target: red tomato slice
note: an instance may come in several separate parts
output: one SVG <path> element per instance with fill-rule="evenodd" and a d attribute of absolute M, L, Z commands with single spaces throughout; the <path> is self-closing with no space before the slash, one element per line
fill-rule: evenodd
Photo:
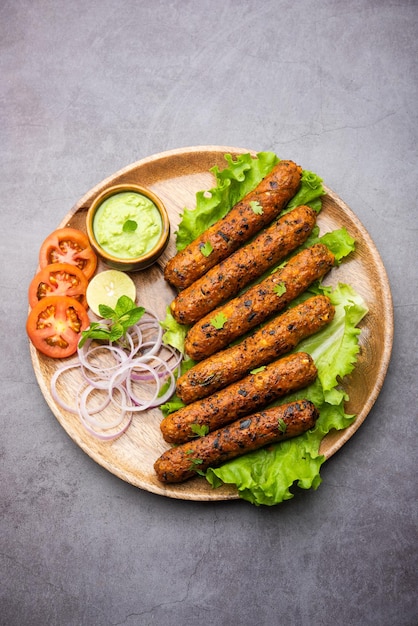
<path fill-rule="evenodd" d="M 54 263 L 47 266 L 37 273 L 30 283 L 28 295 L 29 303 L 32 308 L 44 297 L 53 296 L 68 296 L 76 299 L 86 308 L 88 308 L 86 297 L 86 292 L 88 284 L 88 280 L 86 276 L 77 266 L 66 263 Z"/>
<path fill-rule="evenodd" d="M 81 337 L 81 332 L 89 327 L 90 321 L 86 310 L 78 300 L 65 296 L 45 296 L 31 310 L 28 317 L 26 327 L 27 333 L 33 345 L 41 352 L 47 356 L 55 358 L 64 358 L 70 356 L 76 352 L 78 343 Z"/>
<path fill-rule="evenodd" d="M 97 266 L 97 257 L 90 245 L 89 239 L 82 231 L 68 227 L 55 230 L 45 240 L 41 246 L 39 256 L 39 264 L 41 269 L 52 263 L 67 263 L 77 266 L 85 274 L 88 279 L 92 277 Z"/>

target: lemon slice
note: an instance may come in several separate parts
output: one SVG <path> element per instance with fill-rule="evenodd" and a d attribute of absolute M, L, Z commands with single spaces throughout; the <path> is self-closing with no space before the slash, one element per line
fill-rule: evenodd
<path fill-rule="evenodd" d="M 119 298 L 123 295 L 130 297 L 135 303 L 136 297 L 136 287 L 132 279 L 124 272 L 116 270 L 107 270 L 98 274 L 91 279 L 88 285 L 86 293 L 87 302 L 90 308 L 96 315 L 100 317 L 99 308 L 100 304 L 106 305 L 114 309 Z"/>

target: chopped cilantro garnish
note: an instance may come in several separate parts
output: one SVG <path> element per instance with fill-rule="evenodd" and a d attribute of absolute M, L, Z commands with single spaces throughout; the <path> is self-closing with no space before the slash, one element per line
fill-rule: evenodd
<path fill-rule="evenodd" d="M 279 296 L 283 295 L 287 290 L 285 284 L 282 282 L 274 286 L 273 291 Z"/>
<path fill-rule="evenodd" d="M 251 201 L 250 204 L 250 206 L 252 210 L 255 214 L 259 215 L 263 214 L 263 208 L 259 202 L 257 201 Z"/>
<path fill-rule="evenodd" d="M 206 424 L 201 425 L 196 423 L 195 424 L 191 424 L 191 429 L 193 433 L 200 437 L 204 436 L 209 432 L 209 428 Z"/>
<path fill-rule="evenodd" d="M 228 318 L 226 317 L 224 313 L 220 312 L 211 319 L 210 322 L 213 327 L 218 330 L 223 328 L 223 327 L 227 321 Z"/>
<path fill-rule="evenodd" d="M 285 433 L 287 429 L 287 425 L 281 417 L 278 421 L 278 426 L 279 430 L 281 433 Z"/>
<path fill-rule="evenodd" d="M 206 242 L 206 243 L 200 246 L 200 252 L 204 255 L 202 256 L 208 257 L 211 253 L 213 251 L 213 247 L 209 241 Z"/>

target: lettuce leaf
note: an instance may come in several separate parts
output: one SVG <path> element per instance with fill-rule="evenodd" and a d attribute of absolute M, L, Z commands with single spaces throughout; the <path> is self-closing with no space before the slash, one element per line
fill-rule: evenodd
<path fill-rule="evenodd" d="M 315 293 L 324 293 L 330 297 L 336 309 L 334 320 L 322 331 L 300 343 L 296 350 L 310 352 L 318 368 L 318 379 L 307 388 L 281 399 L 280 403 L 306 398 L 315 403 L 320 413 L 315 428 L 301 436 L 240 457 L 217 468 L 209 468 L 205 477 L 214 488 L 223 483 L 234 484 L 242 498 L 256 505 L 274 505 L 293 497 L 292 487 L 297 486 L 302 489 L 317 489 L 321 482 L 320 469 L 325 459 L 319 452 L 320 444 L 324 436 L 333 429 L 340 430 L 346 428 L 356 417 L 344 413 L 344 405 L 348 397 L 338 383 L 353 369 L 358 351 L 358 324 L 367 312 L 367 308 L 359 295 L 348 285 L 339 284 L 335 289 L 317 283 L 291 304 L 294 305 Z M 261 181 L 280 159 L 272 152 L 260 152 L 255 159 L 248 154 L 240 155 L 234 161 L 231 155 L 225 155 L 228 166 L 220 171 L 216 166 L 211 170 L 216 179 L 216 186 L 208 191 L 201 191 L 196 194 L 196 209 L 184 209 L 176 236 L 176 249 L 181 250 L 214 223 L 226 215 L 229 210 Z M 303 170 L 300 188 L 282 213 L 286 213 L 301 204 L 307 204 L 318 213 L 322 208 L 321 198 L 325 193 L 321 179 L 314 173 Z M 336 257 L 337 264 L 354 250 L 355 242 L 344 228 L 320 236 L 317 226 L 303 247 L 311 246 L 318 241 L 325 243 Z M 161 323 L 165 331 L 163 341 L 184 353 L 184 339 L 189 327 L 177 323 L 172 316 L 168 306 L 166 319 Z M 174 395 L 162 408 L 164 416 L 178 409 L 184 404 Z M 190 359 L 184 359 L 182 366 L 182 373 L 195 363 Z"/>
<path fill-rule="evenodd" d="M 322 179 L 316 174 L 307 170 L 302 171 L 301 183 L 298 191 L 292 199 L 290 200 L 282 214 L 284 214 L 301 205 L 308 205 L 319 214 L 322 207 L 321 197 L 326 193 L 322 185 Z"/>
<path fill-rule="evenodd" d="M 171 346 L 183 354 L 184 354 L 184 346 L 185 338 L 190 326 L 186 325 L 180 324 L 173 317 L 169 306 L 166 307 L 166 316 L 164 320 L 159 322 L 164 331 L 163 336 L 163 342 L 167 345 Z"/>
<path fill-rule="evenodd" d="M 280 160 L 273 152 L 259 152 L 254 159 L 249 153 L 239 155 L 234 161 L 230 154 L 224 154 L 228 166 L 221 170 L 216 166 L 210 170 L 215 176 L 217 185 L 208 191 L 199 191 L 196 195 L 196 209 L 185 208 L 176 235 L 176 246 L 179 251 L 183 249 L 216 221 L 224 217 L 233 206 L 259 184 L 262 180 Z M 313 173 L 303 169 L 300 187 L 298 191 L 288 204 L 282 214 L 302 204 L 307 204 L 317 212 L 321 209 L 322 203 L 321 198 L 325 193 L 322 183 L 322 179 Z M 166 317 L 162 324 L 164 330 L 163 341 L 184 353 L 184 338 L 189 326 L 179 325 L 172 316 L 168 307 Z"/>
<path fill-rule="evenodd" d="M 207 481 L 214 487 L 224 483 L 235 484 L 238 490 L 240 497 L 256 505 L 274 505 L 293 497 L 291 489 L 294 485 L 302 489 L 316 489 L 321 482 L 320 469 L 325 457 L 319 454 L 320 443 L 325 435 L 333 429 L 340 430 L 346 428 L 356 417 L 344 413 L 344 404 L 348 397 L 338 386 L 340 380 L 352 370 L 358 350 L 358 336 L 360 331 L 357 325 L 367 312 L 367 308 L 359 295 L 348 285 L 340 284 L 334 289 L 322 286 L 315 287 L 314 292 L 328 294 L 336 309 L 336 314 L 333 321 L 322 331 L 300 343 L 296 350 L 309 352 L 314 359 L 318 370 L 318 378 L 311 386 L 282 398 L 278 404 L 304 398 L 311 400 L 318 408 L 320 415 L 314 429 L 298 437 L 240 457 L 229 462 L 218 468 L 210 468 L 206 474 Z"/>
<path fill-rule="evenodd" d="M 337 264 L 340 264 L 341 260 L 355 250 L 355 241 L 344 227 L 325 234 L 317 239 L 318 241 L 326 245 L 334 255 Z"/>
<path fill-rule="evenodd" d="M 225 216 L 230 209 L 261 182 L 264 177 L 269 173 L 279 160 L 273 152 L 259 152 L 255 159 L 249 154 L 239 155 L 235 162 L 229 154 L 224 155 L 229 166 L 222 170 L 216 166 L 210 169 L 216 179 L 216 186 L 209 190 L 196 192 L 196 209 L 185 208 L 181 216 L 181 220 L 176 235 L 176 246 L 179 251 L 183 249 L 214 223 Z"/>
<path fill-rule="evenodd" d="M 249 153 L 240 155 L 234 161 L 230 154 L 224 154 L 228 166 L 221 170 L 216 166 L 210 170 L 215 176 L 216 184 L 212 189 L 196 193 L 196 209 L 184 208 L 176 235 L 176 246 L 179 252 L 217 221 L 225 216 L 232 207 L 257 186 L 280 160 L 273 152 L 259 152 L 254 159 Z M 298 191 L 288 204 L 283 214 L 301 204 L 308 204 L 319 213 L 321 207 L 321 198 L 325 193 L 321 179 L 314 173 L 307 171 L 303 171 L 300 186 Z"/>
<path fill-rule="evenodd" d="M 333 253 L 338 264 L 355 249 L 354 240 L 344 228 L 332 231 L 319 238 L 319 228 L 315 226 L 314 231 L 304 244 L 297 249 L 294 254 L 298 253 L 301 249 L 309 247 L 318 242 L 324 243 Z M 164 331 L 163 338 L 163 342 L 174 347 L 184 354 L 184 343 L 185 337 L 190 326 L 178 323 L 173 317 L 169 307 L 167 307 L 165 320 L 161 322 Z M 286 260 L 277 266 L 269 270 L 250 284 L 245 287 L 241 292 L 245 291 L 254 284 L 259 282 L 285 264 Z M 300 301 L 298 298 L 295 303 Z"/>

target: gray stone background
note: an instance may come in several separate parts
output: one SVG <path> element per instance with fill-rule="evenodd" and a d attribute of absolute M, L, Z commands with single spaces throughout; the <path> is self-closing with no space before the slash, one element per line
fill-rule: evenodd
<path fill-rule="evenodd" d="M 413 0 L 239 0 L 1 0 L 0 5 L 0 58 L 1 344 L 0 624 L 7 626 L 144 625 L 306 626 L 327 625 L 411 626 L 417 623 L 417 499 L 416 476 L 417 380 L 417 283 L 418 3 Z M 81 196 L 110 174 L 148 155 L 180 147 L 206 144 L 271 150 L 314 171 L 353 209 L 373 238 L 386 266 L 394 300 L 395 336 L 391 363 L 380 397 L 359 431 L 322 469 L 323 482 L 317 492 L 304 492 L 281 506 L 257 508 L 241 501 L 205 503 L 171 500 L 134 488 L 100 467 L 72 442 L 46 405 L 32 370 L 25 330 L 27 288 L 36 266 L 39 245 Z"/>

